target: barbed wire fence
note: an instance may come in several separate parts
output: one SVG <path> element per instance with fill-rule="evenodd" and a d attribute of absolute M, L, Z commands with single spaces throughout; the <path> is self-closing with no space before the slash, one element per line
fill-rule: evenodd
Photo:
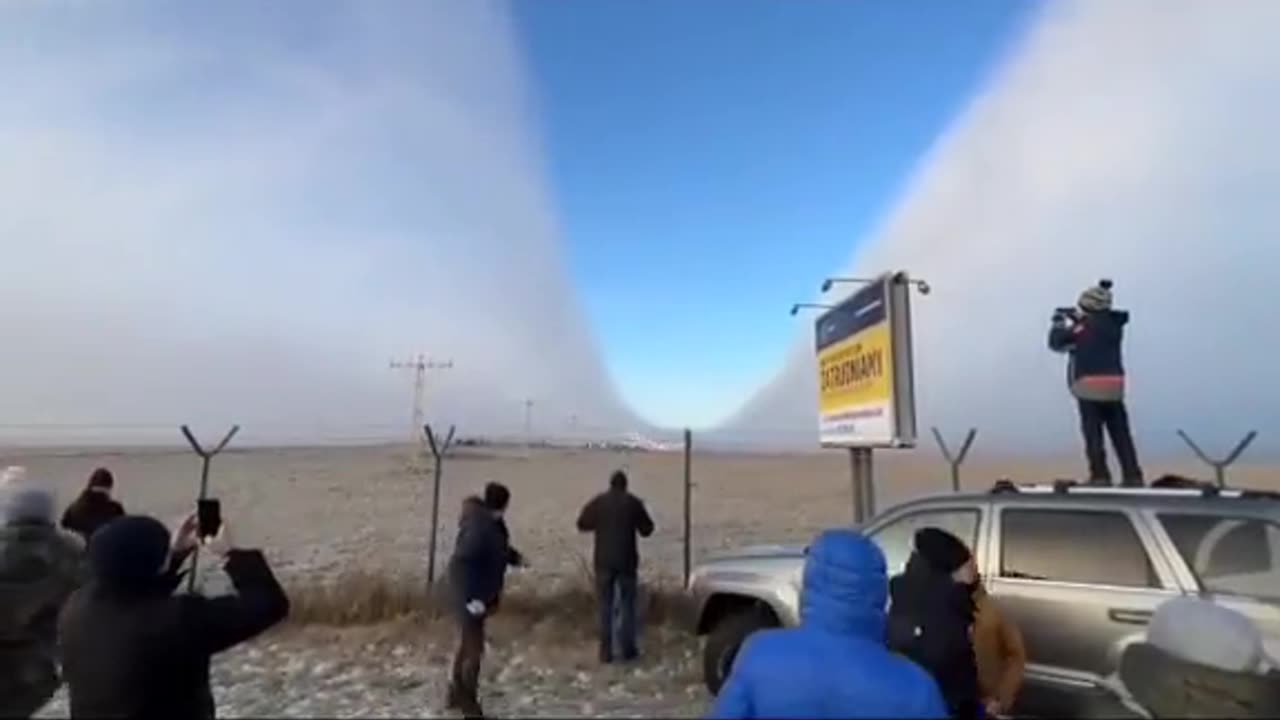
<path fill-rule="evenodd" d="M 817 524 L 847 522 L 848 505 L 836 506 L 834 493 L 849 492 L 841 474 L 844 463 L 833 455 L 829 466 L 795 467 L 782 448 L 742 447 L 723 442 L 713 433 L 662 434 L 663 440 L 652 440 L 639 433 L 575 422 L 571 432 L 559 432 L 530 437 L 521 432 L 483 437 L 459 429 L 452 441 L 439 444 L 431 468 L 408 469 L 430 484 L 431 517 L 427 577 L 434 581 L 441 488 L 450 484 L 442 469 L 447 457 L 465 449 L 488 446 L 538 449 L 529 459 L 514 451 L 512 462 L 524 462 L 555 453 L 583 460 L 569 471 L 596 473 L 610 463 L 601 458 L 606 453 L 617 459 L 611 465 L 639 472 L 642 492 L 653 493 L 668 523 L 664 566 L 676 571 L 686 584 L 697 556 L 721 546 L 752 542 L 773 532 L 760 517 L 761 488 L 768 484 L 782 487 L 770 502 L 786 502 L 791 506 L 817 505 L 810 519 L 796 521 L 780 540 L 803 539 Z M 31 458 L 130 452 L 188 454 L 177 423 L 32 423 L 0 423 L 0 448 L 0 454 Z M 406 446 L 402 423 L 355 423 L 351 424 L 257 428 L 247 426 L 227 453 L 253 452 L 258 447 L 371 446 Z M 963 468 L 970 459 L 980 430 L 970 427 L 955 448 L 948 444 L 942 428 L 931 428 L 947 477 L 932 491 L 961 490 Z M 1215 484 L 1226 488 L 1230 471 L 1257 438 L 1257 430 L 1248 431 L 1226 456 L 1210 457 L 1190 434 L 1180 428 L 1176 434 L 1212 472 Z M 831 487 L 813 491 L 788 472 L 831 472 Z M 777 428 L 778 432 L 796 434 L 796 428 Z M 34 445 L 13 441 L 36 438 Z M 87 448 L 81 445 L 85 436 L 92 440 Z M 207 486 L 207 466 L 201 470 Z"/>

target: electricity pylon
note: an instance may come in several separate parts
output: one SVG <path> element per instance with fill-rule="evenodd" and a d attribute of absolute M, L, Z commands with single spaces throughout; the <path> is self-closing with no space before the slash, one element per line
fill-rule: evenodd
<path fill-rule="evenodd" d="M 402 362 L 392 360 L 389 365 L 390 369 L 397 370 L 414 370 L 413 401 L 411 419 L 410 442 L 418 446 L 422 446 L 424 441 L 423 435 L 424 417 L 423 401 L 425 392 L 425 385 L 426 373 L 431 370 L 447 370 L 453 368 L 453 361 L 438 362 L 426 359 L 425 355 L 419 353 L 416 358 Z"/>

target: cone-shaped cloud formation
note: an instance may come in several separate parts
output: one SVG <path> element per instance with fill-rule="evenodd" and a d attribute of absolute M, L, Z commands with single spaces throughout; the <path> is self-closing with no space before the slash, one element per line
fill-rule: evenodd
<path fill-rule="evenodd" d="M 1280 256 L 1280 146 L 1274 141 L 1280 118 L 1280 4 L 1266 0 L 1162 2 L 1095 2 L 1054 4 L 1004 68 L 941 141 L 879 233 L 856 254 L 853 275 L 903 268 L 933 284 L 934 294 L 914 301 L 922 434 L 933 423 L 956 433 L 977 424 L 982 447 L 1074 451 L 1078 446 L 1075 411 L 1065 388 L 1063 358 L 1046 351 L 1045 334 L 1053 307 L 1074 304 L 1080 291 L 1101 277 L 1114 277 L 1117 306 L 1132 310 L 1127 347 L 1131 407 L 1141 451 L 1171 448 L 1178 426 L 1226 449 L 1250 426 L 1263 430 L 1258 447 L 1276 448 L 1275 428 L 1280 425 L 1280 386 L 1272 372 L 1280 344 L 1274 328 L 1275 268 Z M 816 398 L 810 327 L 788 366 L 725 430 L 742 437 L 816 441 Z"/>
<path fill-rule="evenodd" d="M 387 369 L 388 359 L 421 350 L 456 361 L 453 371 L 431 377 L 429 415 L 479 433 L 520 430 L 526 397 L 536 400 L 535 425 L 548 431 L 576 414 L 581 427 L 632 426 L 603 370 L 567 280 L 508 17 L 499 6 L 475 0 L 440 0 L 426 3 L 309 3 L 305 12 L 274 4 L 230 2 L 211 7 L 148 3 L 122 5 L 9 3 L 0 7 L 0 82 L 5 96 L 0 118 L 0 327 L 4 327 L 0 422 L 243 423 L 246 439 L 305 438 L 321 426 L 338 435 L 363 424 L 408 421 L 410 379 Z"/>

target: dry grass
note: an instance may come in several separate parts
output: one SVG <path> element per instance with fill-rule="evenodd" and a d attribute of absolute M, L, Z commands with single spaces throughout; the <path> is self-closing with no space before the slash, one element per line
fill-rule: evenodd
<path fill-rule="evenodd" d="M 429 588 L 423 577 L 354 571 L 349 571 L 329 580 L 320 580 L 313 584 L 294 581 L 287 590 L 291 601 L 290 624 L 297 625 L 340 627 L 368 626 L 407 620 L 430 622 L 451 616 L 453 599 L 446 581 Z M 498 615 L 505 622 L 542 628 L 549 635 L 575 639 L 595 631 L 596 600 L 589 572 L 585 569 L 573 582 L 513 584 L 503 596 Z M 675 624 L 682 593 L 678 583 L 660 580 L 641 587 L 637 610 L 638 617 L 649 627 Z"/>

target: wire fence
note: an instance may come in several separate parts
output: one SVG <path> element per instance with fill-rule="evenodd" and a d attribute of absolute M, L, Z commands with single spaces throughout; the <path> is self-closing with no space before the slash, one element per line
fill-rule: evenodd
<path fill-rule="evenodd" d="M 840 451 L 793 453 L 731 449 L 713 442 L 702 446 L 700 433 L 663 434 L 659 439 L 606 427 L 581 426 L 553 435 L 478 436 L 458 427 L 453 443 L 438 443 L 439 457 L 431 456 L 427 437 L 411 445 L 401 424 L 257 428 L 246 426 L 218 462 L 208 483 L 233 514 L 248 516 L 253 534 L 265 542 L 306 546 L 312 567 L 349 561 L 423 570 L 441 563 L 451 550 L 452 528 L 461 500 L 496 479 L 513 490 L 511 522 L 517 541 L 541 549 L 531 554 L 541 571 L 563 574 L 580 573 L 590 547 L 577 535 L 574 520 L 581 505 L 606 487 L 609 475 L 618 468 L 630 474 L 632 490 L 647 502 L 659 529 L 643 546 L 647 564 L 664 577 L 685 579 L 696 560 L 716 550 L 761 542 L 804 543 L 821 529 L 851 522 L 850 459 Z M 176 424 L 148 423 L 0 423 L 0 463 L 37 464 L 38 475 L 55 478 L 70 494 L 94 465 L 118 467 L 124 492 L 147 498 L 147 512 L 175 513 L 192 504 L 200 465 Z M 1079 475 L 1083 458 L 1050 462 L 974 456 L 983 443 L 980 427 L 955 434 L 931 427 L 935 446 L 875 454 L 876 510 L 928 493 L 988 489 L 999 478 L 1044 482 Z M 1223 457 L 1213 457 L 1185 432 L 1187 446 L 1212 470 L 1219 485 L 1256 436 L 1254 432 Z M 15 448 L 13 437 L 34 435 L 42 443 Z M 87 435 L 101 439 L 87 447 L 79 440 Z M 211 438 L 226 430 L 209 428 Z"/>

